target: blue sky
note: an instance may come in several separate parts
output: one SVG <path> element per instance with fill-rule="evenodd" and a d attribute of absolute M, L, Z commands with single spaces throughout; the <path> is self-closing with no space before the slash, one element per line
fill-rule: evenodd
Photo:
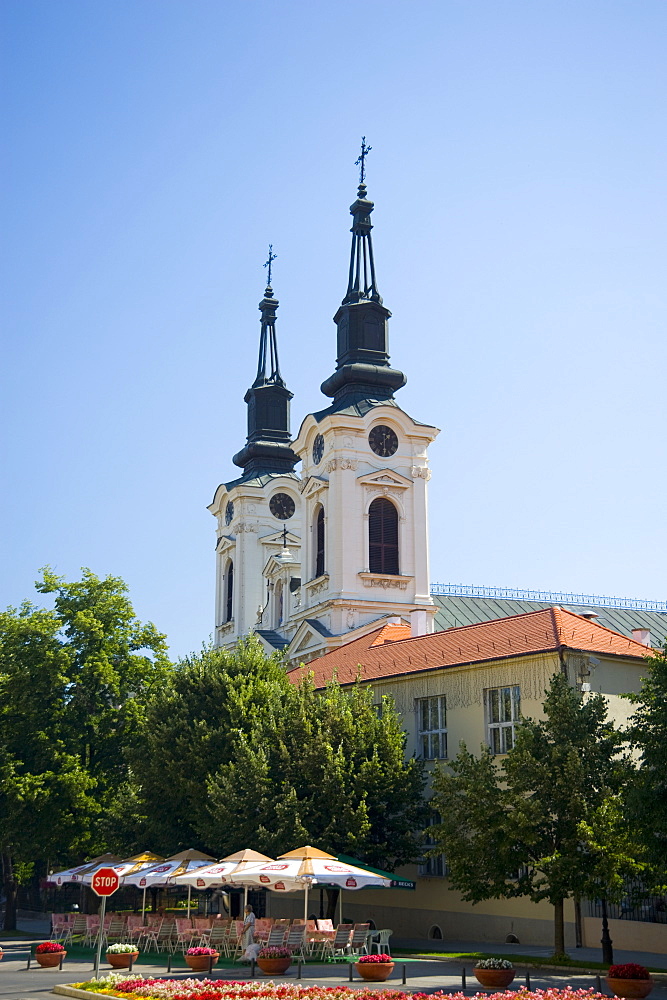
<path fill-rule="evenodd" d="M 334 313 L 345 291 L 350 218 L 360 135 L 372 144 L 368 171 L 379 287 L 391 311 L 391 360 L 410 380 L 397 398 L 410 415 L 443 428 L 431 452 L 431 575 L 434 580 L 666 599 L 665 202 L 667 5 L 661 0 L 448 0 L 303 2 L 299 0 L 4 0 L 2 6 L 5 181 L 3 187 L 2 560 L 0 607 L 32 595 L 38 568 L 46 562 L 71 579 L 84 567 L 125 577 L 138 614 L 167 632 L 175 656 L 200 647 L 213 626 L 214 521 L 206 509 L 217 484 L 236 476 L 231 457 L 245 442 L 244 392 L 254 376 L 267 243 L 275 244 L 281 367 L 293 394 L 292 426 L 324 402 L 318 384 L 334 370 Z"/>

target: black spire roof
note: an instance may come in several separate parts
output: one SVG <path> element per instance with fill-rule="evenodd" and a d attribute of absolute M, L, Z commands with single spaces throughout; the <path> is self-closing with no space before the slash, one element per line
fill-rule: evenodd
<path fill-rule="evenodd" d="M 233 457 L 233 462 L 244 470 L 243 479 L 254 478 L 269 474 L 292 474 L 299 457 L 290 449 L 290 401 L 293 395 L 286 386 L 279 369 L 276 332 L 276 311 L 279 304 L 269 283 L 259 306 L 261 317 L 261 328 L 258 367 L 255 380 L 243 398 L 248 405 L 248 435 L 245 447 Z"/>
<path fill-rule="evenodd" d="M 356 200 L 350 208 L 353 219 L 349 276 L 347 292 L 334 318 L 337 328 L 337 369 L 321 386 L 322 393 L 333 398 L 332 409 L 337 410 L 360 403 L 378 403 L 392 400 L 394 392 L 402 387 L 408 381 L 403 373 L 391 367 L 389 363 L 387 322 L 391 314 L 384 304 L 377 288 L 371 233 L 372 225 L 370 218 L 374 205 L 366 196 L 367 191 L 362 175 Z"/>

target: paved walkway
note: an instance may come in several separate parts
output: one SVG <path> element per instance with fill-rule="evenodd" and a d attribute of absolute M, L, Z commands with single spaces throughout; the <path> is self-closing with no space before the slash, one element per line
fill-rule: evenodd
<path fill-rule="evenodd" d="M 93 973 L 90 960 L 66 961 L 63 971 L 35 967 L 25 970 L 31 941 L 28 937 L 2 940 L 5 956 L 0 965 L 0 1000 L 30 1000 L 41 997 L 52 997 L 53 985 L 71 983 L 87 979 Z M 455 992 L 462 989 L 462 964 L 432 958 L 416 959 L 416 955 L 402 963 L 400 956 L 395 956 L 395 968 L 386 985 L 399 989 L 429 992 L 440 990 Z M 326 964 L 319 966 L 304 966 L 302 970 L 303 985 L 349 985 L 349 975 L 351 967 L 355 987 L 363 984 L 353 967 L 346 964 Z M 529 970 L 531 988 L 563 987 L 569 984 L 576 988 L 596 988 L 595 974 L 563 973 Z M 533 955 L 536 961 L 549 953 L 549 949 L 526 946 L 483 944 L 471 942 L 445 942 L 448 951 L 495 951 L 499 953 Z M 649 956 L 644 953 L 618 952 L 614 957 L 619 961 L 633 960 L 659 967 L 667 967 L 665 956 Z M 221 967 L 213 972 L 213 978 L 242 980 L 250 978 L 250 969 L 246 967 L 227 969 Z M 136 970 L 145 976 L 167 977 L 166 963 L 159 965 L 139 965 Z M 472 974 L 472 963 L 467 963 L 465 994 L 470 997 L 482 991 Z M 651 995 L 651 1000 L 667 1000 L 667 978 L 658 984 Z M 576 959 L 599 961 L 599 952 L 592 949 L 576 949 Z M 526 970 L 517 962 L 517 974 L 512 988 L 526 987 Z M 179 970 L 171 974 L 172 978 L 187 978 L 191 973 Z M 280 980 L 294 981 L 298 972 L 293 967 L 289 974 Z M 36 932 L 33 939 L 44 939 L 44 934 Z M 602 977 L 602 992 L 607 993 L 606 985 Z M 406 983 L 403 988 L 402 979 L 405 971 Z M 104 965 L 101 973 L 111 971 Z M 376 988 L 385 988 L 383 984 L 377 984 Z"/>

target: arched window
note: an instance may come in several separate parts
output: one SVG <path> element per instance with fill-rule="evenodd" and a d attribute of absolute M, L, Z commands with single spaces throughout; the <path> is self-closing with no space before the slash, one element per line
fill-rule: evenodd
<path fill-rule="evenodd" d="M 369 568 L 371 572 L 395 575 L 399 575 L 398 530 L 398 511 L 391 501 L 385 498 L 378 498 L 372 502 L 369 511 Z"/>
<path fill-rule="evenodd" d="M 234 573 L 233 562 L 230 560 L 227 567 L 226 580 L 225 607 L 225 622 L 231 621 L 233 617 L 233 601 Z"/>
<path fill-rule="evenodd" d="M 315 578 L 322 576 L 325 572 L 325 530 L 324 509 L 320 505 L 315 520 Z"/>

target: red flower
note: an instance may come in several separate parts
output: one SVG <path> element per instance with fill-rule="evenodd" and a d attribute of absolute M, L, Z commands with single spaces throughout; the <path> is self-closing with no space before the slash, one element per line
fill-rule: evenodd
<path fill-rule="evenodd" d="M 59 953 L 64 951 L 63 945 L 58 942 L 51 941 L 38 944 L 35 950 L 35 954 L 55 953 Z"/>
<path fill-rule="evenodd" d="M 611 966 L 608 971 L 609 978 L 628 979 L 632 979 L 645 980 L 650 978 L 648 970 L 644 967 L 636 963 L 628 963 Z"/>

